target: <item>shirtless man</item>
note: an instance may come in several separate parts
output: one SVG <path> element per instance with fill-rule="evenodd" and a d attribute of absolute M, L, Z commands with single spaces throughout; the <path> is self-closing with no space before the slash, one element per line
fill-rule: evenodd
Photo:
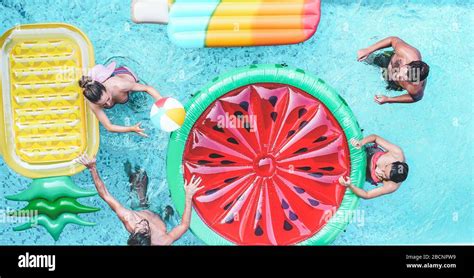
<path fill-rule="evenodd" d="M 340 177 L 339 181 L 341 185 L 345 186 L 352 190 L 358 197 L 365 199 L 370 199 L 394 192 L 399 189 L 402 182 L 406 180 L 408 173 L 408 166 L 405 162 L 404 154 L 401 148 L 391 143 L 377 135 L 370 135 L 359 141 L 355 139 L 351 139 L 351 144 L 358 149 L 365 147 L 367 154 L 367 180 L 375 185 L 382 183 L 384 185 L 370 191 L 366 191 L 353 185 L 352 185 L 350 177 Z"/>
<path fill-rule="evenodd" d="M 100 177 L 96 167 L 96 158 L 90 159 L 84 154 L 75 161 L 87 167 L 91 173 L 99 195 L 111 208 L 122 222 L 127 230 L 130 234 L 128 241 L 128 245 L 170 245 L 178 239 L 189 229 L 192 205 L 192 198 L 195 193 L 204 187 L 199 187 L 202 179 L 193 176 L 189 182 L 185 182 L 186 201 L 181 223 L 169 232 L 167 232 L 165 224 L 159 216 L 147 210 L 135 211 L 127 209 L 120 204 L 108 191 Z"/>
<path fill-rule="evenodd" d="M 422 99 L 426 85 L 426 79 L 429 73 L 429 67 L 426 63 L 422 62 L 422 58 L 419 51 L 398 37 L 388 37 L 378 42 L 373 45 L 358 51 L 357 56 L 358 61 L 364 61 L 374 52 L 381 49 L 392 47 L 394 51 L 389 51 L 376 55 L 373 59 L 373 63 L 384 69 L 383 77 L 388 83 L 387 89 L 399 91 L 407 90 L 407 94 L 400 95 L 395 97 L 390 97 L 383 95 L 376 95 L 374 99 L 378 104 L 393 103 L 413 103 Z"/>

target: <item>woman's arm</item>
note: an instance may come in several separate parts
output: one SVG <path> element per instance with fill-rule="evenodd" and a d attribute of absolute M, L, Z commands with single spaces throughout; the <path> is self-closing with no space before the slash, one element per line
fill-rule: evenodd
<path fill-rule="evenodd" d="M 377 135 L 373 134 L 366 137 L 359 141 L 358 140 L 354 138 L 350 140 L 350 143 L 355 147 L 359 149 L 363 146 L 370 143 L 375 143 L 377 144 L 389 152 L 393 154 L 402 154 L 403 156 L 403 152 L 401 148 L 396 145 L 391 143 L 387 140 Z"/>
<path fill-rule="evenodd" d="M 363 146 L 369 143 L 374 143 L 376 141 L 377 137 L 378 136 L 374 134 L 370 134 L 372 135 L 369 135 L 364 138 L 360 141 L 360 145 Z"/>
<path fill-rule="evenodd" d="M 368 191 L 366 191 L 353 185 L 349 177 L 348 176 L 346 180 L 342 177 L 340 177 L 339 180 L 340 184 L 349 188 L 354 194 L 363 199 L 371 199 L 394 192 L 397 188 L 396 186 L 392 186 L 392 184 L 385 185 L 381 187 Z"/>
<path fill-rule="evenodd" d="M 382 148 L 386 150 L 390 153 L 395 154 L 399 154 L 403 155 L 403 153 L 402 149 L 398 146 L 381 137 L 377 135 L 373 135 L 371 136 L 375 136 L 375 143 L 382 147 Z"/>
<path fill-rule="evenodd" d="M 150 86 L 127 80 L 121 80 L 118 84 L 119 88 L 121 91 L 130 92 L 145 92 L 151 96 L 156 100 L 158 100 L 162 98 L 162 97 L 158 91 L 151 86 Z"/>
<path fill-rule="evenodd" d="M 389 194 L 395 191 L 396 190 L 392 187 L 383 186 L 369 191 L 366 191 L 351 184 L 347 187 L 349 188 L 359 197 L 363 199 L 371 199 L 384 195 Z"/>
<path fill-rule="evenodd" d="M 141 128 L 141 123 L 139 123 L 133 126 L 121 126 L 112 124 L 103 109 L 95 105 L 90 105 L 91 109 L 94 113 L 99 121 L 104 127 L 104 128 L 110 132 L 123 133 L 134 132 L 141 136 L 145 137 L 149 137 L 144 133 L 146 131 L 145 130 Z"/>
<path fill-rule="evenodd" d="M 359 149 L 365 145 L 369 143 L 373 143 L 376 141 L 377 135 L 372 134 L 372 135 L 367 136 L 361 140 L 360 141 L 354 138 L 350 139 L 350 143 L 356 148 Z"/>
<path fill-rule="evenodd" d="M 162 97 L 158 91 L 151 86 L 145 85 L 138 83 L 134 83 L 132 89 L 131 87 L 131 91 L 142 91 L 147 93 L 151 96 L 156 100 L 158 100 L 162 98 Z"/>

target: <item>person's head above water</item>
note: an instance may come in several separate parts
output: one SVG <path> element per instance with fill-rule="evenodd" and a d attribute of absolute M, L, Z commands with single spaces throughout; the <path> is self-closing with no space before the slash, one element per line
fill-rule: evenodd
<path fill-rule="evenodd" d="M 379 175 L 383 180 L 392 181 L 398 183 L 405 181 L 408 175 L 409 169 L 408 165 L 404 162 L 397 161 L 387 165 Z"/>
<path fill-rule="evenodd" d="M 144 219 L 137 223 L 134 231 L 130 236 L 127 242 L 128 245 L 133 246 L 147 246 L 151 245 L 151 234 L 149 225 L 148 220 Z"/>
<path fill-rule="evenodd" d="M 111 94 L 108 93 L 105 87 L 101 82 L 95 81 L 89 76 L 83 76 L 79 82 L 79 86 L 83 89 L 83 93 L 86 98 L 91 102 L 101 107 L 108 108 L 113 106 Z"/>
<path fill-rule="evenodd" d="M 387 165 L 383 171 L 382 175 L 382 179 L 392 181 L 396 183 L 400 183 L 406 180 L 406 179 L 408 175 L 409 169 L 408 165 L 404 162 L 397 161 Z"/>
<path fill-rule="evenodd" d="M 412 62 L 406 65 L 401 67 L 399 70 L 399 75 L 403 81 L 414 82 L 420 82 L 424 80 L 428 77 L 429 73 L 429 65 L 422 61 L 412 61 Z"/>

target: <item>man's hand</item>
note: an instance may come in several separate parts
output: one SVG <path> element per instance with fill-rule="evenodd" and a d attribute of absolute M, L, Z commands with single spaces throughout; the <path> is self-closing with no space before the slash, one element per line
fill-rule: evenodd
<path fill-rule="evenodd" d="M 358 140 L 354 138 L 353 137 L 350 141 L 351 145 L 355 147 L 357 149 L 361 149 L 362 145 L 361 141 Z"/>
<path fill-rule="evenodd" d="M 349 187 L 351 185 L 351 181 L 350 177 L 343 178 L 345 177 L 343 176 L 342 175 L 339 179 L 339 183 L 344 186 Z"/>
<path fill-rule="evenodd" d="M 366 48 L 362 49 L 360 49 L 357 53 L 357 60 L 360 62 L 364 61 L 372 52 L 370 49 Z"/>
<path fill-rule="evenodd" d="M 86 154 L 81 155 L 81 156 L 74 160 L 75 162 L 83 165 L 89 169 L 92 169 L 96 167 L 96 158 L 94 157 L 91 159 L 89 158 L 87 154 Z"/>
<path fill-rule="evenodd" d="M 386 103 L 388 103 L 389 99 L 389 97 L 382 95 L 375 95 L 374 100 L 374 101 L 380 105 L 382 105 Z"/>
<path fill-rule="evenodd" d="M 146 131 L 142 128 L 141 127 L 141 122 L 135 125 L 130 127 L 130 131 L 134 132 L 143 137 L 146 137 L 147 139 L 148 135 L 144 132 Z"/>
<path fill-rule="evenodd" d="M 190 181 L 186 181 L 184 185 L 186 195 L 186 199 L 188 200 L 192 200 L 192 198 L 197 191 L 198 191 L 205 187 L 203 186 L 198 186 L 201 184 L 202 180 L 202 178 L 201 177 L 197 177 L 193 175 Z"/>

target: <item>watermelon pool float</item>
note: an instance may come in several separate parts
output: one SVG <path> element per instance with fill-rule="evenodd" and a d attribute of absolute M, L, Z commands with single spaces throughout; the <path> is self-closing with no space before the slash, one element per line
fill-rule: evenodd
<path fill-rule="evenodd" d="M 347 143 L 350 138 L 362 138 L 361 130 L 346 102 L 322 80 L 307 74 L 303 70 L 291 69 L 278 65 L 254 65 L 219 77 L 195 95 L 187 108 L 187 117 L 181 129 L 172 134 L 168 152 L 168 178 L 173 200 L 181 214 L 184 208 L 184 196 L 183 183 L 194 175 L 201 177 L 204 188 L 196 194 L 193 200 L 194 209 L 191 224 L 192 231 L 207 244 L 216 245 L 228 244 L 249 245 L 283 245 L 300 244 L 319 245 L 331 243 L 346 226 L 358 200 L 354 194 L 338 183 L 338 177 L 350 175 L 354 185 L 361 187 L 365 179 L 366 156 L 364 151 L 355 149 Z"/>

